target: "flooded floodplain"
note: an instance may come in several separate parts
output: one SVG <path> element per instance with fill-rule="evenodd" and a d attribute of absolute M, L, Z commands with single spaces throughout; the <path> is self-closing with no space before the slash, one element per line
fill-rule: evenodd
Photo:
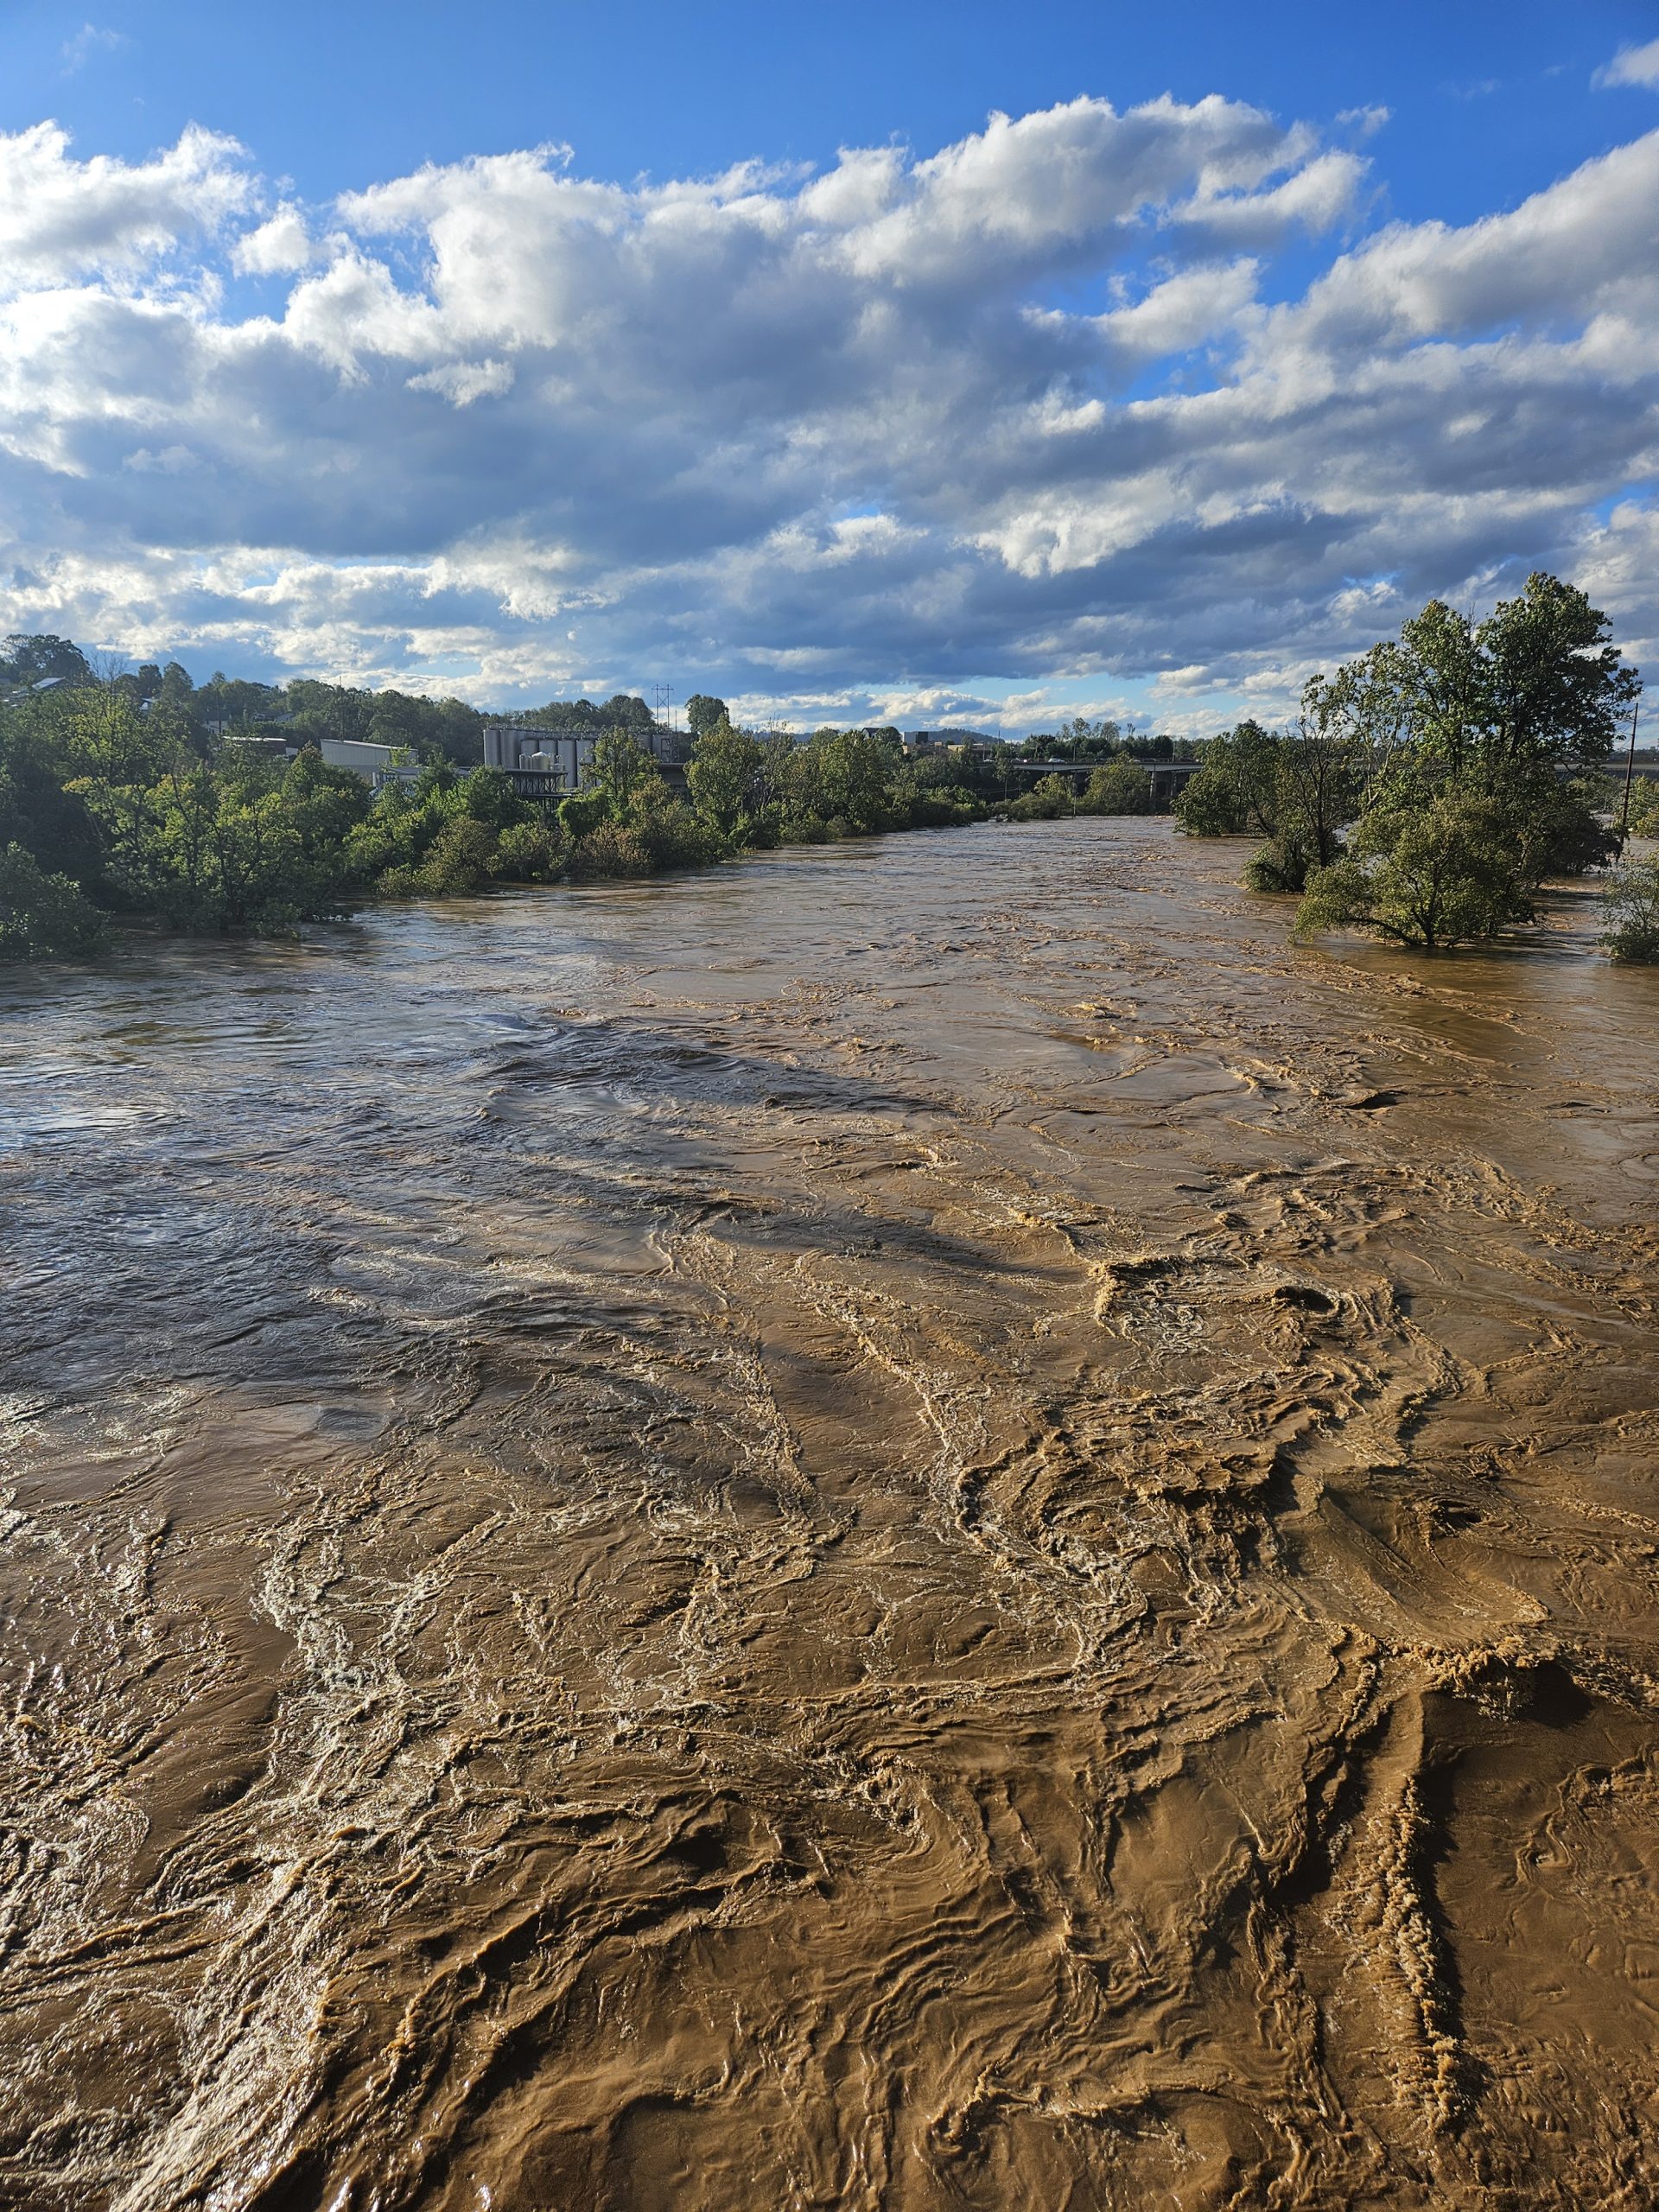
<path fill-rule="evenodd" d="M 149 945 L 105 968 L 0 981 L 0 2202 L 38 2212 L 1141 2212 L 1175 2207 L 1649 2208 L 1659 2180 L 1659 977 L 1599 960 L 1587 906 L 1567 900 L 1538 952 L 1428 961 L 1288 940 L 1289 909 L 1233 888 L 1240 850 L 1185 843 L 1166 823 L 1082 822 L 948 831 L 761 858 L 697 878 L 375 912 L 284 946 Z"/>

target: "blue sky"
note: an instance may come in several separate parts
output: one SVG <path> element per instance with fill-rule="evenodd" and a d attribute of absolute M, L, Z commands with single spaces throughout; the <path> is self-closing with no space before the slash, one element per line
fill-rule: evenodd
<path fill-rule="evenodd" d="M 842 144 L 878 144 L 894 136 L 929 149 L 976 131 L 993 108 L 1020 114 L 1089 93 L 1125 107 L 1166 92 L 1189 102 L 1217 91 L 1286 116 L 1330 121 L 1344 111 L 1385 104 L 1391 111 L 1384 192 L 1394 215 L 1462 222 L 1515 201 L 1643 124 L 1637 95 L 1595 96 L 1591 74 L 1616 48 L 1659 35 L 1659 8 L 1649 0 L 1433 0 L 1336 9 L 1326 0 L 1258 0 L 1255 5 L 1111 4 L 1111 0 L 804 0 L 794 6 L 625 0 L 584 5 L 485 0 L 477 4 L 321 4 L 307 0 L 251 10 L 169 0 L 163 4 L 17 5 L 8 0 L 0 86 L 0 124 L 10 130 L 54 115 L 84 147 L 137 158 L 194 121 L 236 137 L 314 201 L 418 167 L 559 140 L 573 146 L 583 173 L 619 181 L 690 175 L 745 157 L 826 163 Z"/>
<path fill-rule="evenodd" d="M 1655 651 L 1659 3 L 1262 5 L 663 5 L 49 6 L 0 3 L 0 628 L 60 627 L 105 648 L 274 675 L 302 671 L 508 701 L 664 680 L 795 718 L 1043 721 L 1081 706 L 1185 728 L 1287 704 L 1303 673 L 1382 634 L 1431 590 L 1479 607 L 1541 563 L 1583 575 L 1634 651 Z"/>

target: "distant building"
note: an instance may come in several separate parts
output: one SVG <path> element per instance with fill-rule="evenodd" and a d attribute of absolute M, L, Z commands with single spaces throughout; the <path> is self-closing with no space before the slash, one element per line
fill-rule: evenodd
<path fill-rule="evenodd" d="M 996 741 L 984 733 L 961 728 L 945 728 L 938 729 L 916 731 L 905 736 L 903 741 L 906 752 L 924 755 L 935 753 L 989 748 Z"/>
<path fill-rule="evenodd" d="M 578 791 L 588 779 L 597 744 L 605 730 L 553 729 L 534 725 L 490 723 L 483 727 L 484 765 L 511 775 L 521 796 L 539 797 Z M 628 732 L 669 772 L 671 786 L 678 780 L 672 772 L 687 756 L 690 741 L 680 734 L 658 725 L 650 729 Z"/>
<path fill-rule="evenodd" d="M 324 764 L 350 770 L 361 776 L 376 790 L 391 782 L 413 782 L 421 772 L 420 763 L 396 757 L 403 748 L 366 741 L 322 737 L 318 745 Z"/>
<path fill-rule="evenodd" d="M 485 724 L 482 734 L 485 767 L 508 772 L 524 795 L 546 795 L 579 791 L 592 765 L 596 739 L 594 734 L 514 724 Z"/>

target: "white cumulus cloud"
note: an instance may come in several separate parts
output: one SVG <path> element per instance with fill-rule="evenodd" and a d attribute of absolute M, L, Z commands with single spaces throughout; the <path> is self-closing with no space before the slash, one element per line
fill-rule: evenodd
<path fill-rule="evenodd" d="M 109 278 L 137 271 L 188 242 L 205 241 L 251 203 L 251 189 L 236 141 L 192 125 L 174 147 L 136 165 L 99 155 L 81 162 L 70 157 L 68 135 L 54 123 L 46 122 L 13 135 L 0 134 L 0 298 L 35 286 L 54 287 L 92 273 Z"/>
<path fill-rule="evenodd" d="M 236 238 L 232 252 L 232 267 L 240 274 L 266 276 L 296 273 L 310 266 L 320 256 L 302 213 L 290 204 L 284 204 L 257 227 Z"/>
<path fill-rule="evenodd" d="M 137 652 L 388 680 L 443 680 L 485 698 L 657 677 L 848 717 L 896 699 L 971 702 L 993 677 L 1024 709 L 1050 685 L 1101 699 L 1137 679 L 1183 702 L 1211 688 L 1263 700 L 1303 665 L 1370 641 L 1433 591 L 1487 598 L 1540 562 L 1599 578 L 1630 643 L 1655 642 L 1640 574 L 1659 470 L 1659 131 L 1635 139 L 1484 221 L 1365 227 L 1372 190 L 1364 158 L 1244 104 L 1216 97 L 1118 110 L 1092 99 L 1009 118 L 938 151 L 848 148 L 820 174 L 740 164 L 715 176 L 622 185 L 582 177 L 567 149 L 543 148 L 424 168 L 308 213 L 267 190 L 235 142 L 198 130 L 137 164 L 77 155 L 54 124 L 0 138 L 0 629 L 51 628 Z M 1287 284 L 1313 240 L 1317 274 Z"/>
<path fill-rule="evenodd" d="M 1623 48 L 1595 74 L 1594 83 L 1602 87 L 1633 86 L 1659 89 L 1659 37 L 1645 44 Z"/>

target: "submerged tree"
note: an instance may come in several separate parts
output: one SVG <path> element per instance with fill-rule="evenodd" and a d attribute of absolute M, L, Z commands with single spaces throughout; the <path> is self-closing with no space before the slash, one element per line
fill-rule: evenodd
<path fill-rule="evenodd" d="M 1351 747 L 1345 767 L 1357 820 L 1350 857 L 1309 868 L 1300 928 L 1346 923 L 1430 950 L 1486 937 L 1530 914 L 1536 889 L 1549 875 L 1580 872 L 1611 857 L 1618 841 L 1600 819 L 1608 792 L 1601 772 L 1639 683 L 1608 638 L 1609 624 L 1579 588 L 1535 573 L 1516 599 L 1503 602 L 1478 626 L 1438 601 L 1405 624 L 1398 639 L 1308 690 L 1316 710 L 1333 714 Z"/>
<path fill-rule="evenodd" d="M 1280 741 L 1254 721 L 1246 721 L 1208 744 L 1199 772 L 1189 779 L 1175 801 L 1174 811 L 1180 828 L 1197 836 L 1261 835 L 1271 837 L 1278 831 Z"/>
<path fill-rule="evenodd" d="M 1398 943 L 1433 952 L 1491 936 L 1510 923 L 1532 918 L 1534 882 L 1511 836 L 1506 810 L 1494 798 L 1454 784 L 1423 804 L 1401 804 L 1367 811 L 1356 830 L 1349 854 L 1311 876 L 1297 917 L 1300 933 L 1331 927 L 1357 926 Z"/>
<path fill-rule="evenodd" d="M 1082 812 L 1104 816 L 1144 815 L 1153 811 L 1153 791 L 1151 776 L 1146 769 L 1129 759 L 1120 758 L 1103 762 L 1092 770 L 1077 804 Z"/>
<path fill-rule="evenodd" d="M 106 921 L 72 877 L 60 873 L 48 874 L 25 848 L 13 842 L 0 849 L 0 961 L 83 956 L 97 950 L 105 936 Z"/>

